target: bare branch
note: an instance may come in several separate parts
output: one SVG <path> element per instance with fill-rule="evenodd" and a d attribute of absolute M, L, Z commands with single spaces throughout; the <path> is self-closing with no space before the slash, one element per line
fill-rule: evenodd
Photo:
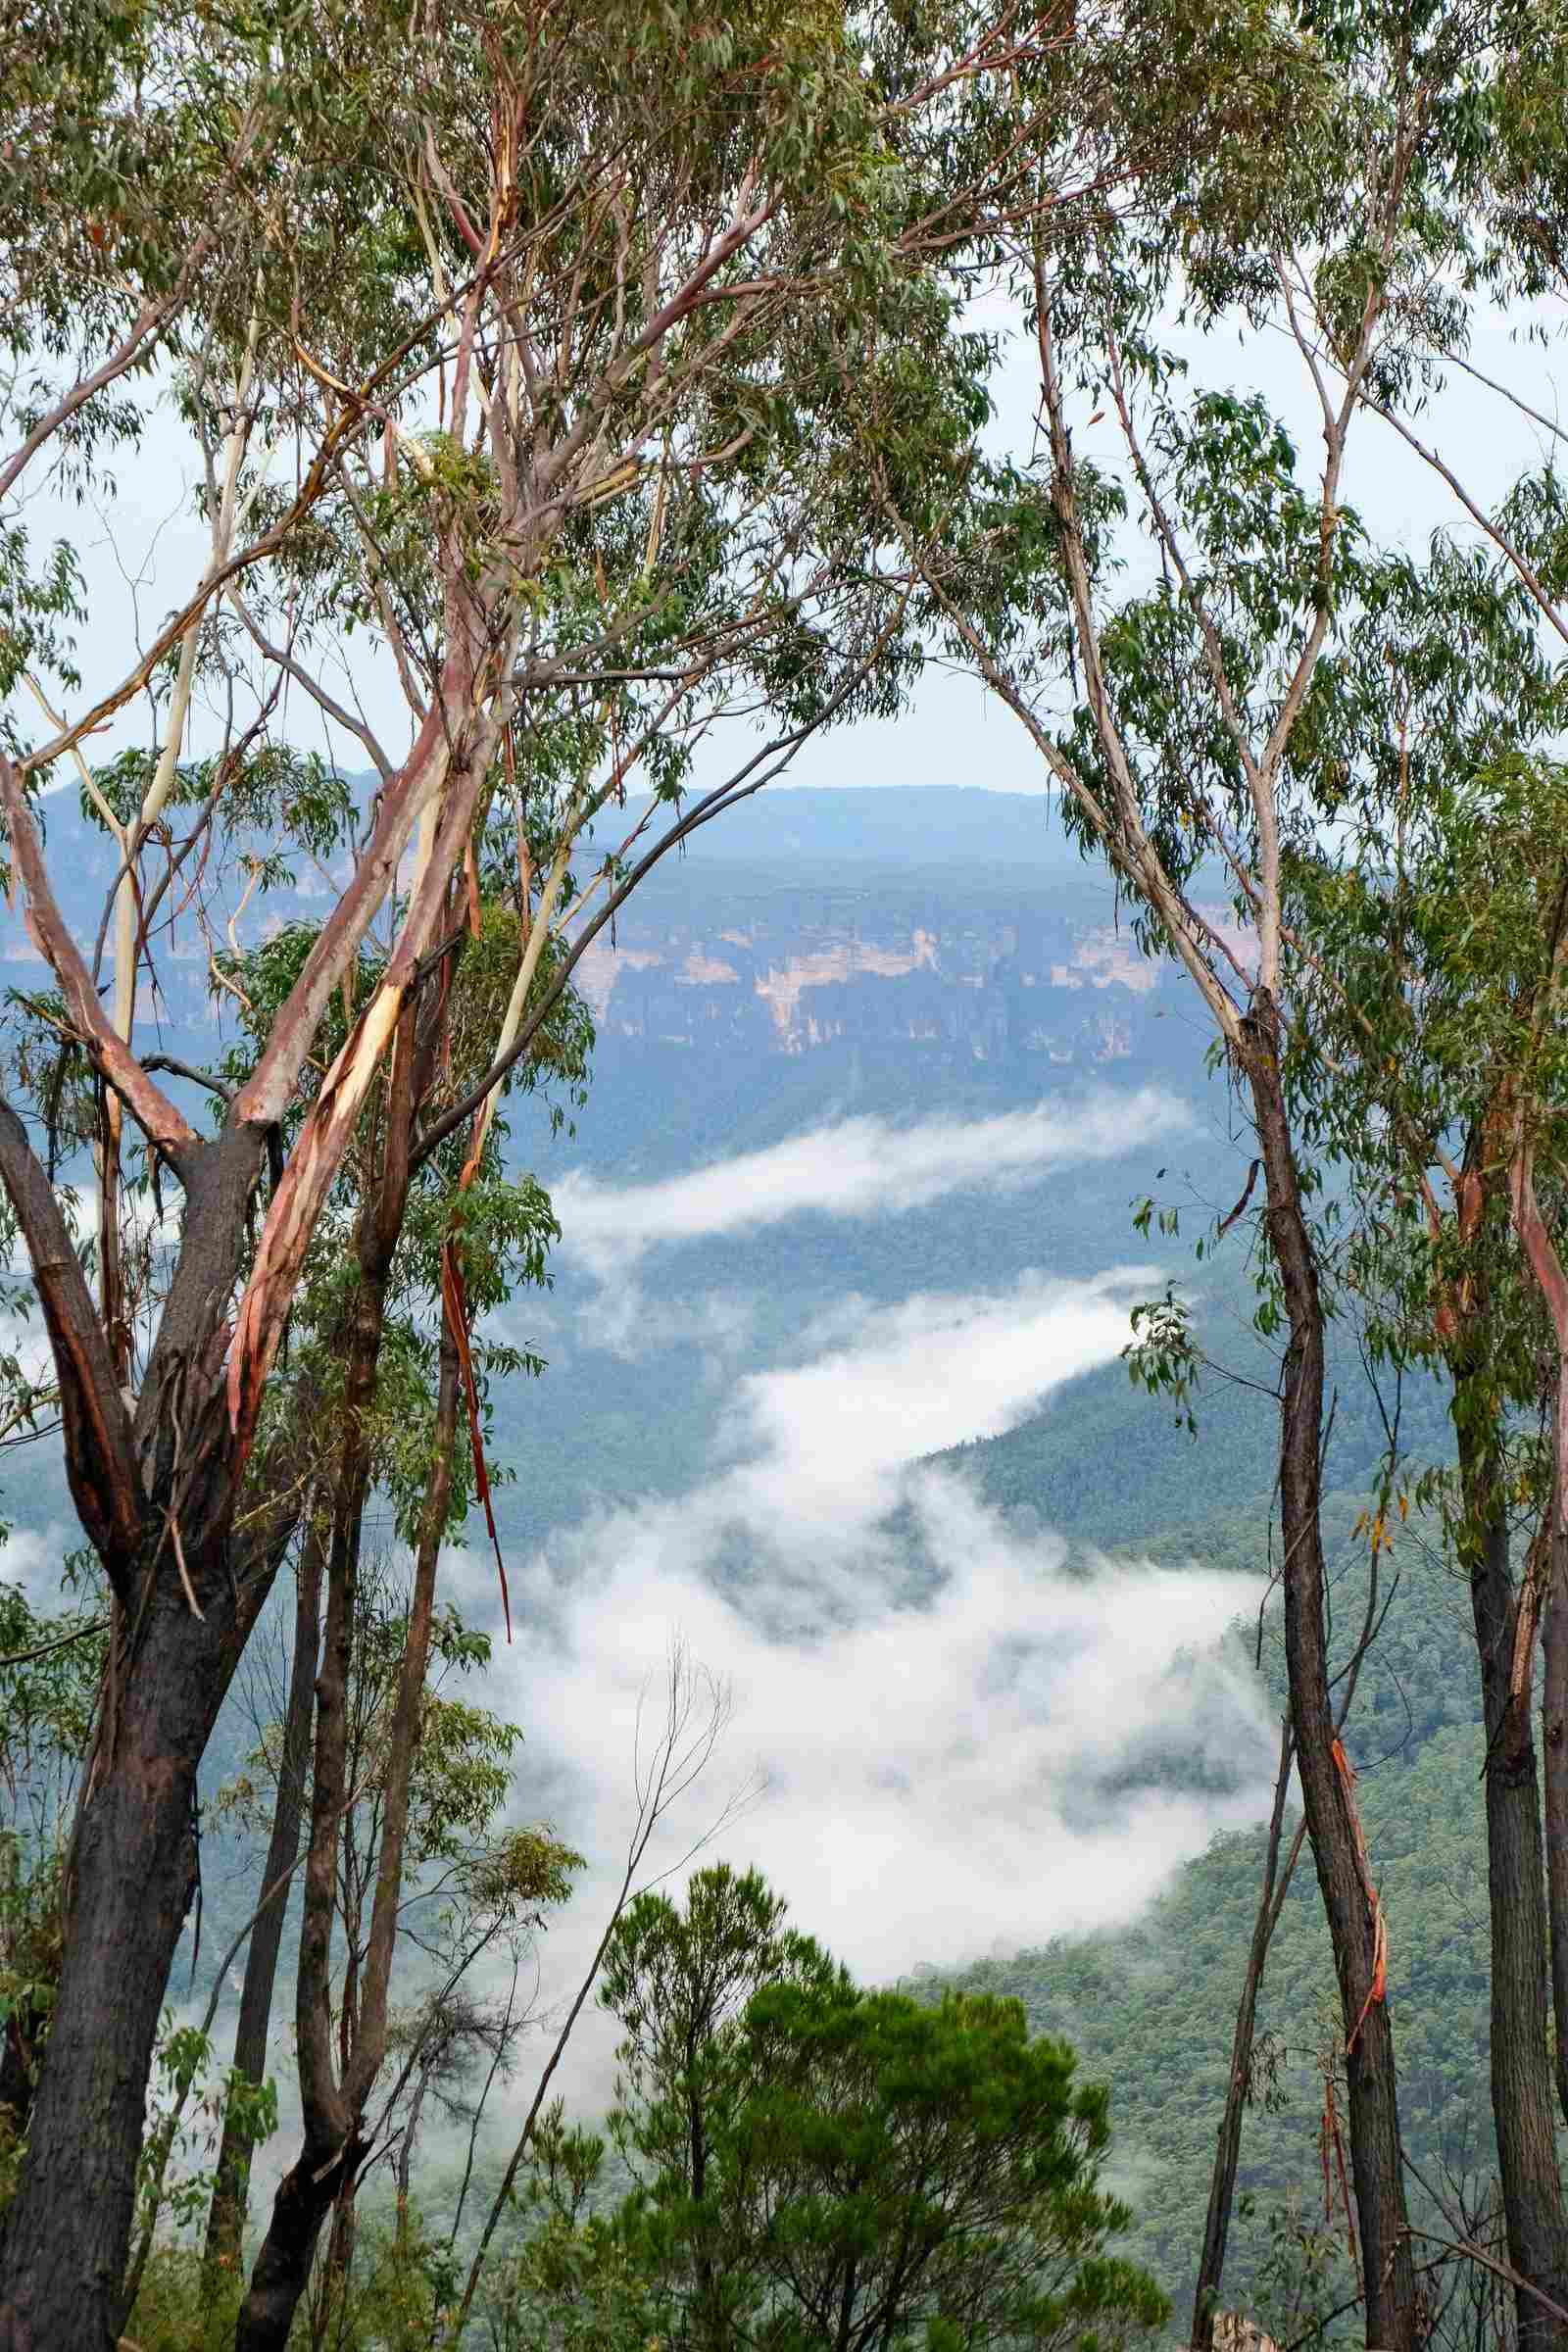
<path fill-rule="evenodd" d="M 495 2231 L 507 2208 L 551 2083 L 635 1886 L 644 1856 L 662 1818 L 707 1764 L 728 1719 L 728 1690 L 693 1665 L 679 1641 L 671 1646 L 666 1680 L 664 1723 L 646 1770 L 636 1758 L 637 1805 L 624 1871 L 599 1941 L 561 2025 L 479 2237 L 460 2300 L 441 2340 L 442 2352 L 454 2352 L 461 2342 Z M 701 1693 L 706 1695 L 705 1712 L 691 1740 L 685 1738 Z"/>

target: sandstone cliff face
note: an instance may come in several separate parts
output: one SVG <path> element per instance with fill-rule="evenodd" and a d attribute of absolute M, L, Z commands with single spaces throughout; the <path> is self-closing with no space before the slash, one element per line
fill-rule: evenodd
<path fill-rule="evenodd" d="M 1193 1009 L 1172 967 L 1145 959 L 1125 923 L 1116 924 L 1107 876 L 1045 832 L 1041 804 L 1019 797 L 959 790 L 849 790 L 783 793 L 770 807 L 749 805 L 656 871 L 583 959 L 576 978 L 597 1018 L 603 1066 L 620 1066 L 650 1047 L 710 1052 L 755 1069 L 848 1049 L 908 1069 L 912 1058 L 1025 1087 L 1050 1076 L 1123 1076 L 1171 1053 L 1171 1011 Z M 206 1059 L 225 1010 L 211 994 L 207 942 L 188 924 L 164 966 L 159 1011 L 170 1049 Z M 114 869 L 107 844 L 69 809 L 60 810 L 81 853 L 67 862 L 69 913 L 91 936 Z M 319 919 L 327 886 L 301 860 L 296 886 L 252 901 L 240 920 L 240 936 L 254 942 L 287 921 Z M 0 946 L 0 958 L 37 963 L 31 945 L 14 923 Z"/>
<path fill-rule="evenodd" d="M 850 892 L 757 883 L 745 888 L 727 876 L 719 889 L 710 876 L 707 903 L 651 895 L 618 929 L 613 948 L 603 934 L 577 972 L 605 1046 L 620 1040 L 797 1057 L 835 1044 L 927 1049 L 979 1061 L 1020 1059 L 1085 1068 L 1135 1056 L 1172 998 L 1171 976 L 1142 955 L 1128 932 L 1101 919 L 1101 903 L 1078 909 L 1055 895 L 947 884 L 942 905 L 910 906 L 908 891 L 892 885 Z"/>

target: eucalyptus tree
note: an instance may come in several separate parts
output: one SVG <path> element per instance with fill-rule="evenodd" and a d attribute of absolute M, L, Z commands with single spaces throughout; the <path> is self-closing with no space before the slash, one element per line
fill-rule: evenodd
<path fill-rule="evenodd" d="M 1011 564 L 989 568 L 980 536 L 927 575 L 947 634 L 1023 724 L 1084 843 L 1106 856 L 1149 942 L 1177 956 L 1199 992 L 1250 1114 L 1264 1188 L 1257 1225 L 1275 1283 L 1281 1335 L 1279 1477 L 1286 1651 L 1297 1768 L 1340 1984 L 1367 2343 L 1408 2352 L 1421 2328 L 1408 2228 L 1387 1980 L 1387 1931 L 1334 1711 L 1320 1508 L 1325 1422 L 1326 1267 L 1311 1133 L 1301 1126 L 1285 1078 L 1295 1014 L 1289 881 L 1292 843 L 1313 838 L 1322 813 L 1302 765 L 1315 685 L 1370 577 L 1365 535 L 1347 499 L 1346 461 L 1368 402 L 1410 388 L 1430 348 L 1446 271 L 1462 266 L 1487 178 L 1471 133 L 1494 87 L 1509 13 L 1448 10 L 1393 5 L 1313 12 L 1297 146 L 1268 180 L 1194 176 L 1186 203 L 1185 252 L 1113 218 L 1066 253 L 1036 241 L 1023 257 L 1040 376 L 1044 454 L 999 480 L 980 523 L 1011 534 Z M 1296 353 L 1323 442 L 1310 476 L 1260 395 L 1192 388 L 1162 330 L 1183 299 L 1204 316 L 1231 304 Z M 1110 588 L 1127 515 L 1137 515 L 1152 551 L 1152 585 L 1117 599 Z M 1104 420 L 1120 462 L 1085 459 L 1074 436 Z"/>
<path fill-rule="evenodd" d="M 233 1545 L 190 1504 L 202 1446 L 183 1451 L 205 1405 L 212 1447 L 215 1363 L 251 1178 L 221 1159 L 146 1068 L 136 1002 L 158 901 L 198 868 L 217 820 L 261 787 L 253 817 L 289 824 L 296 805 L 287 790 L 266 799 L 265 712 L 243 721 L 213 765 L 196 818 L 161 876 L 146 861 L 172 809 L 201 648 L 200 618 L 228 561 L 279 543 L 326 476 L 306 466 L 286 513 L 260 530 L 238 473 L 250 438 L 287 432 L 282 359 L 298 251 L 342 229 L 347 268 L 320 292 L 342 333 L 371 278 L 363 266 L 372 208 L 361 187 L 353 237 L 344 199 L 364 155 L 364 77 L 347 70 L 343 17 L 291 21 L 291 73 L 279 73 L 279 26 L 259 19 L 220 28 L 202 12 L 151 9 L 121 17 L 69 7 L 9 25 L 3 174 L 9 235 L 4 509 L 6 745 L 0 756 L 10 887 L 21 891 L 57 998 L 56 1021 L 92 1072 L 96 1092 L 98 1297 L 89 1290 L 50 1166 L 12 1108 L 2 1113 L 4 1175 L 54 1354 L 74 1495 L 114 1595 L 110 1669 L 68 1869 L 63 1964 L 20 2189 L 7 2217 L 0 2337 L 109 2335 L 119 2306 L 150 2052 L 170 1956 L 193 1881 L 193 1767 L 288 1532 L 290 1505 L 263 1509 Z M 103 692 L 79 674 L 71 624 L 84 621 L 82 576 L 68 546 L 34 563 L 20 503 L 39 482 L 101 486 L 103 455 L 130 455 L 146 414 L 124 392 L 132 374 L 182 356 L 211 394 L 226 370 L 229 405 L 208 557 L 177 595 L 175 616 Z M 51 738 L 81 739 L 151 680 L 162 690 L 157 753 L 138 775 L 102 781 L 79 757 L 76 776 L 122 853 L 95 948 L 60 910 L 31 797 L 50 765 L 27 756 L 29 714 Z M 124 1305 L 121 1116 L 128 1088 L 162 1172 L 189 1181 L 181 1281 L 157 1324 L 151 1378 Z M 395 303 L 376 295 L 377 328 L 396 345 Z M 95 977 L 113 932 L 113 981 L 106 1004 Z M 132 1414 L 140 1385 L 147 1453 L 138 1455 Z M 274 397 L 260 422 L 263 369 Z"/>
<path fill-rule="evenodd" d="M 1447 1386 L 1457 1460 L 1411 1465 L 1393 1416 L 1375 1502 L 1364 1517 L 1375 1595 L 1380 1558 L 1397 1554 L 1410 1498 L 1441 1501 L 1445 1542 L 1469 1590 L 1485 1744 L 1482 1773 L 1490 1907 L 1491 2079 L 1495 2159 L 1518 2341 L 1559 2341 L 1568 2310 L 1568 2219 L 1556 2142 L 1548 2000 L 1548 1883 L 1559 1874 L 1544 1833 L 1532 1701 L 1538 1632 L 1546 1597 L 1552 1453 L 1541 1419 L 1552 1387 L 1550 1334 L 1510 1216 L 1510 1169 L 1521 1109 L 1540 1138 L 1549 1216 L 1560 1217 L 1560 1017 L 1548 985 L 1563 809 L 1561 776 L 1544 750 L 1560 731 L 1567 681 L 1539 629 L 1532 598 L 1504 562 L 1439 532 L 1424 563 L 1400 555 L 1362 560 L 1293 737 L 1293 769 L 1315 820 L 1298 828 L 1285 856 L 1285 926 L 1291 961 L 1290 1030 L 1282 1073 L 1296 1134 L 1332 1182 L 1317 1228 L 1325 1284 L 1371 1363 L 1394 1377 L 1436 1374 Z M 1185 1325 L 1167 1316 L 1158 1335 L 1175 1370 L 1188 1362 Z"/>
<path fill-rule="evenodd" d="M 1568 2011 L 1559 1823 L 1544 1816 L 1533 1712 L 1538 1634 L 1551 1602 L 1556 1486 L 1556 1345 L 1509 1200 L 1522 1131 L 1530 1136 L 1534 1179 L 1554 1222 L 1561 1215 L 1564 1024 L 1554 974 L 1563 888 L 1564 776 L 1541 746 L 1560 729 L 1563 681 L 1543 659 L 1522 590 L 1479 560 L 1442 549 L 1423 578 L 1408 571 L 1384 611 L 1366 615 L 1356 661 L 1323 698 L 1315 749 L 1342 809 L 1342 854 L 1321 847 L 1299 865 L 1297 911 L 1305 960 L 1299 986 L 1305 1015 L 1293 1076 L 1312 1118 L 1349 1171 L 1362 1208 L 1345 1254 L 1372 1350 L 1389 1363 L 1437 1367 L 1448 1382 L 1458 1462 L 1424 1479 L 1442 1496 L 1452 1553 L 1470 1588 L 1482 1704 L 1492 1950 L 1491 2067 L 1497 2157 L 1521 2343 L 1561 2340 L 1568 2301 L 1568 2223 L 1557 2152 L 1551 2047 L 1563 2106 L 1562 2030 Z M 1549 1642 L 1544 1721 L 1549 1789 L 1554 1710 Z"/>
<path fill-rule="evenodd" d="M 965 466 L 988 351 L 959 325 L 964 268 L 1050 184 L 1062 204 L 1130 168 L 1114 134 L 1118 20 L 1002 7 L 853 17 L 773 4 L 735 22 L 624 2 L 587 14 L 445 5 L 408 20 L 314 5 L 217 38 L 203 14 L 151 11 L 121 24 L 93 88 L 24 76 L 3 146 L 12 209 L 43 190 L 71 220 L 58 247 L 29 229 L 13 349 L 50 365 L 12 376 L 0 496 L 71 475 L 139 424 L 120 389 L 138 365 L 160 368 L 185 428 L 209 544 L 161 623 L 117 673 L 102 630 L 79 676 L 83 585 L 69 549 L 37 564 L 7 510 L 7 728 L 0 786 L 10 874 L 56 1000 L 49 1009 L 98 1099 L 95 1296 L 34 1132 L 0 1112 L 0 1166 L 54 1353 L 73 1498 L 108 1575 L 116 1619 L 98 1739 L 76 1830 L 59 2001 L 0 2265 L 0 2343 L 114 2332 L 148 2070 L 167 1970 L 193 1884 L 193 1777 L 225 1688 L 305 1507 L 318 1413 L 271 1414 L 270 1383 L 314 1236 L 377 1086 L 413 1104 L 464 936 L 483 828 L 510 798 L 520 815 L 517 965 L 487 1067 L 417 1136 L 416 1156 L 465 1132 L 479 1151 L 494 1086 L 530 1052 L 549 1008 L 533 985 L 566 915 L 571 844 L 640 760 L 674 791 L 694 740 L 735 705 L 774 713 L 771 744 L 605 880 L 551 985 L 660 849 L 761 782 L 813 727 L 897 695 L 906 609 L 862 500 L 870 452 L 912 510 Z M 251 823 L 295 839 L 318 823 L 331 779 L 298 780 L 284 719 L 307 706 L 376 767 L 374 797 L 336 813 L 351 835 L 323 923 L 212 1132 L 149 1032 L 153 985 L 175 924 L 220 970 L 213 885 Z M 35 797 L 66 761 L 111 840 L 115 870 L 96 928 L 67 906 Z M 127 1112 L 150 1170 L 181 1192 L 178 1231 L 133 1331 L 119 1271 Z M 344 672 L 348 633 L 378 647 L 407 708 L 408 740 L 385 745 Z M 527 812 L 542 718 L 578 730 L 538 867 Z M 90 750 L 142 697 L 151 752 L 100 776 Z M 331 1005 L 349 983 L 354 1017 L 322 1071 L 310 1072 Z M 202 700 L 218 704 L 217 748 L 187 794 Z M 355 998 L 351 981 L 381 914 L 389 918 L 373 985 Z M 310 1106 L 286 1150 L 277 1141 L 308 1075 Z M 1039 97 L 1025 131 L 1008 102 L 1024 80 Z M 69 9 L 49 24 L 57 60 L 74 39 Z M 462 1320 L 454 1243 L 448 1322 Z"/>
<path fill-rule="evenodd" d="M 1511 1785 L 1534 1838 L 1534 1744 L 1529 1722 L 1537 1642 L 1542 1647 L 1542 1774 L 1559 2111 L 1568 2118 L 1568 2069 L 1562 2035 L 1568 2009 L 1568 1288 L 1557 1174 L 1562 912 L 1556 890 L 1552 828 L 1560 823 L 1560 777 L 1546 755 L 1555 728 L 1539 719 L 1534 740 L 1523 722 L 1510 760 L 1463 771 L 1412 820 L 1417 868 L 1409 886 L 1428 907 L 1446 879 L 1454 889 L 1435 935 L 1477 995 L 1473 1060 L 1455 1065 L 1440 1030 L 1436 1064 L 1421 1035 L 1416 1059 L 1460 1107 L 1462 1154 L 1444 1219 L 1429 1216 L 1437 1284 L 1452 1286 L 1441 1332 L 1453 1375 L 1462 1462 L 1468 1467 L 1461 1527 L 1493 1593 L 1495 1698 L 1489 1712 L 1489 1781 Z M 1465 260 L 1424 340 L 1425 385 L 1463 386 L 1470 406 L 1462 432 L 1448 427 L 1441 407 L 1399 381 L 1370 387 L 1367 405 L 1449 499 L 1456 527 L 1482 542 L 1519 598 L 1544 656 L 1561 675 L 1568 644 L 1568 515 L 1564 501 L 1558 351 L 1568 278 L 1568 151 L 1561 95 L 1568 67 L 1568 33 L 1560 10 L 1522 10 L 1503 17 L 1487 100 L 1462 127 L 1486 185 Z M 1526 1513 L 1539 1506 L 1528 1571 L 1518 1582 L 1507 1568 L 1503 1522 L 1516 1507 L 1517 1431 L 1498 1422 L 1536 1408 L 1541 1366 L 1526 1339 L 1533 1313 L 1518 1290 L 1522 1270 L 1548 1341 L 1541 1445 Z M 1534 440 L 1544 457 L 1499 500 L 1478 475 L 1476 411 L 1491 407 L 1505 439 Z M 1472 328 L 1501 302 L 1529 320 L 1513 354 L 1486 369 L 1474 362 Z M 1411 958 L 1419 987 L 1447 995 L 1438 957 L 1424 951 Z M 1494 868 L 1475 828 L 1507 825 Z M 1499 1004 L 1511 1004 L 1513 1028 L 1490 1029 Z M 1534 1876 L 1519 1910 L 1534 1922 Z M 1505 1203 L 1512 1244 L 1499 1229 Z"/>

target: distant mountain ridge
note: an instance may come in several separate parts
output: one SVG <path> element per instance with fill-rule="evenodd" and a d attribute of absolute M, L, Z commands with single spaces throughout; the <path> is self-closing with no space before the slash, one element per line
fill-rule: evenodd
<path fill-rule="evenodd" d="M 1148 1058 L 1156 1046 L 1149 1025 L 1163 1016 L 1178 982 L 1174 973 L 1144 956 L 1128 931 L 1115 925 L 1108 892 L 1094 872 L 1042 867 L 947 872 L 856 859 L 839 873 L 761 860 L 715 859 L 703 869 L 696 859 L 651 876 L 579 965 L 578 984 L 593 1009 L 603 1053 L 627 1043 L 798 1055 L 840 1044 L 1030 1066 L 1035 1073 Z"/>
<path fill-rule="evenodd" d="M 973 787 L 771 788 L 712 821 L 655 869 L 584 957 L 576 980 L 597 1020 L 604 1075 L 630 1051 L 699 1048 L 738 1061 L 848 1049 L 937 1064 L 1006 1067 L 1031 1094 L 1112 1063 L 1127 1077 L 1168 1059 L 1165 1017 L 1181 986 L 1172 970 L 1144 957 L 1116 910 L 1104 869 L 1081 858 L 1045 795 L 992 794 Z M 319 920 L 328 903 L 328 879 L 295 859 L 296 884 L 214 907 L 217 936 L 205 940 L 187 917 L 165 968 L 157 1011 L 174 1048 L 207 1057 L 220 1011 L 210 996 L 208 951 L 232 921 L 239 942 L 255 942 L 288 922 Z M 64 792 L 48 809 L 68 919 L 83 938 L 95 937 L 115 866 L 110 845 Z M 601 821 L 580 869 L 624 841 L 651 806 L 645 799 Z M 18 919 L 0 949 L 23 986 L 38 956 Z"/>
<path fill-rule="evenodd" d="M 969 786 L 803 787 L 772 786 L 703 826 L 692 836 L 683 856 L 698 861 L 850 861 L 893 865 L 1023 865 L 1066 874 L 1081 865 L 1078 850 L 1065 834 L 1056 806 L 1043 794 L 995 793 Z M 612 847 L 651 808 L 647 798 L 633 801 L 596 827 L 596 840 Z M 691 808 L 699 795 L 693 792 L 683 806 Z"/>

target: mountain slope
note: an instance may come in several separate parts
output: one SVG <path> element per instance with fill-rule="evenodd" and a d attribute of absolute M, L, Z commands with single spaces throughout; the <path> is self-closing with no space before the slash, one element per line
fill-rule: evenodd
<path fill-rule="evenodd" d="M 1383 1570 L 1388 1611 L 1361 1681 L 1345 1740 L 1359 1777 L 1362 1817 L 1391 1939 L 1390 1989 L 1414 2226 L 1434 2228 L 1436 2212 L 1423 2184 L 1467 2178 L 1472 2193 L 1490 2179 L 1489 1985 L 1486 1864 L 1479 1788 L 1483 1743 L 1465 1589 L 1445 1562 L 1435 1528 L 1412 1519 Z M 1035 2028 L 1066 2036 L 1087 2075 L 1111 2083 L 1116 2177 L 1137 2217 L 1128 2249 L 1150 2264 L 1174 2299 L 1178 2328 L 1189 2314 L 1240 1985 L 1260 1884 L 1266 1834 L 1262 1826 L 1216 1838 L 1132 1927 L 997 1955 L 950 1980 L 964 1987 L 1020 1997 Z M 1258 2010 L 1257 2090 L 1247 2117 L 1225 2300 L 1254 2312 L 1282 2342 L 1299 2334 L 1312 2309 L 1330 2311 L 1351 2292 L 1343 2215 L 1326 2226 L 1321 2142 L 1325 2073 L 1340 2045 L 1337 1989 L 1309 1850 L 1303 1847 L 1271 1952 Z M 1267 1497 L 1163 1532 L 1152 1530 L 1137 1550 L 1162 1561 L 1254 1570 L 1268 1554 Z M 1360 1621 L 1367 1567 L 1359 1495 L 1342 1490 L 1325 1499 L 1343 1651 Z M 983 1487 L 1018 1490 L 1018 1433 L 960 1456 Z M 1264 1625 L 1262 1664 L 1276 1713 L 1284 1708 L 1284 1677 L 1276 1611 Z M 1052 1416 L 1069 1443 L 1090 1438 L 1073 1396 L 1064 1394 Z"/>

